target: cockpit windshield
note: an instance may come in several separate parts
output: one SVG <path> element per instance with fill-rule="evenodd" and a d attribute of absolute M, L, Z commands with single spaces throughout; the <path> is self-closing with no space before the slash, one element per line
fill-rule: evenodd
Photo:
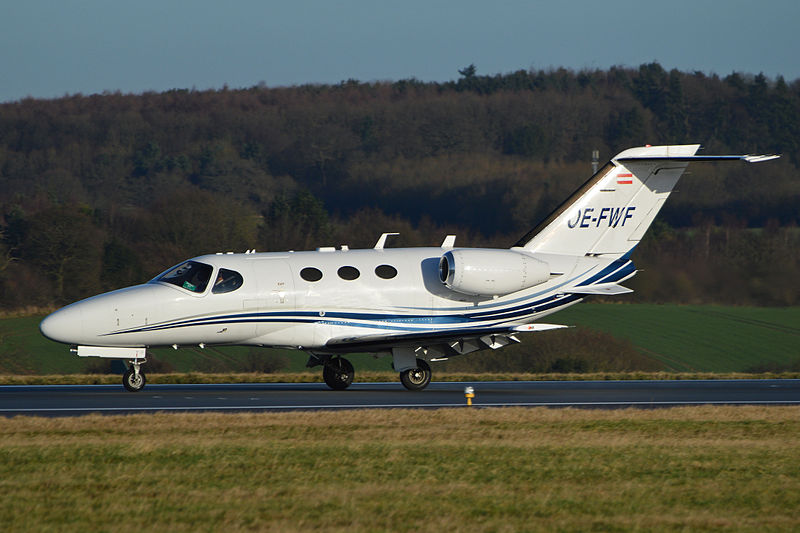
<path fill-rule="evenodd" d="M 211 277 L 212 266 L 194 261 L 186 261 L 158 277 L 155 281 L 160 281 L 172 284 L 197 293 L 204 292 Z"/>

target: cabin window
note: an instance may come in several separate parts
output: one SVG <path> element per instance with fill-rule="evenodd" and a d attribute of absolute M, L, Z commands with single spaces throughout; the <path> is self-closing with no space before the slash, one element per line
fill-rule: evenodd
<path fill-rule="evenodd" d="M 350 281 L 357 279 L 360 275 L 359 270 L 354 267 L 350 266 L 344 266 L 339 268 L 337 272 L 340 278 Z"/>
<path fill-rule="evenodd" d="M 383 279 L 391 279 L 397 276 L 397 272 L 396 268 L 390 265 L 383 264 L 385 265 L 380 265 L 375 268 L 375 274 L 379 277 Z"/>
<path fill-rule="evenodd" d="M 239 272 L 222 268 L 219 268 L 216 279 L 212 288 L 212 293 L 216 294 L 227 293 L 234 291 L 243 285 L 243 278 Z"/>
<path fill-rule="evenodd" d="M 170 270 L 156 279 L 156 281 L 161 281 L 175 285 L 196 293 L 200 293 L 204 292 L 210 279 L 213 268 L 209 265 L 193 261 L 187 261 Z"/>
<path fill-rule="evenodd" d="M 313 267 L 305 267 L 300 272 L 300 277 L 306 281 L 313 282 L 319 281 L 323 276 L 322 272 L 318 269 Z"/>

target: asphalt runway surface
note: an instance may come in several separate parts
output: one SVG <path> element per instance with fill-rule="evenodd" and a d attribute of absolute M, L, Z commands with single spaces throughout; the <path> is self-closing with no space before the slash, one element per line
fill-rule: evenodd
<path fill-rule="evenodd" d="M 0 415 L 77 416 L 92 413 L 113 414 L 215 411 L 224 412 L 361 409 L 366 408 L 437 408 L 466 406 L 464 387 L 471 386 L 475 390 L 474 407 L 534 406 L 598 408 L 652 408 L 685 405 L 719 404 L 732 405 L 800 405 L 800 380 L 713 380 L 647 381 L 556 381 L 534 382 L 433 382 L 425 391 L 413 392 L 405 390 L 400 383 L 355 383 L 346 391 L 331 391 L 323 384 L 273 384 L 163 385 L 151 384 L 138 393 L 126 392 L 121 385 L 0 386 Z"/>

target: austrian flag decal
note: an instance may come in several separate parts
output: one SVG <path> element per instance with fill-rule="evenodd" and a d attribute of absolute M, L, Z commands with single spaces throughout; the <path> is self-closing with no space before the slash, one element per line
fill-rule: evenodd
<path fill-rule="evenodd" d="M 633 177 L 632 173 L 622 173 L 617 175 L 617 184 L 619 185 L 623 185 L 632 184 L 633 182 L 632 177 Z"/>

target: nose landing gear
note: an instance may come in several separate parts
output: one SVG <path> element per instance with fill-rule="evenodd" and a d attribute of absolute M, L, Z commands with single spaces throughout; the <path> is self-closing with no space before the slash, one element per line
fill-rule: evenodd
<path fill-rule="evenodd" d="M 124 374 L 122 380 L 124 388 L 131 392 L 137 392 L 144 388 L 146 381 L 145 374 L 141 371 L 140 367 L 146 360 L 132 360 L 129 367 Z"/>

